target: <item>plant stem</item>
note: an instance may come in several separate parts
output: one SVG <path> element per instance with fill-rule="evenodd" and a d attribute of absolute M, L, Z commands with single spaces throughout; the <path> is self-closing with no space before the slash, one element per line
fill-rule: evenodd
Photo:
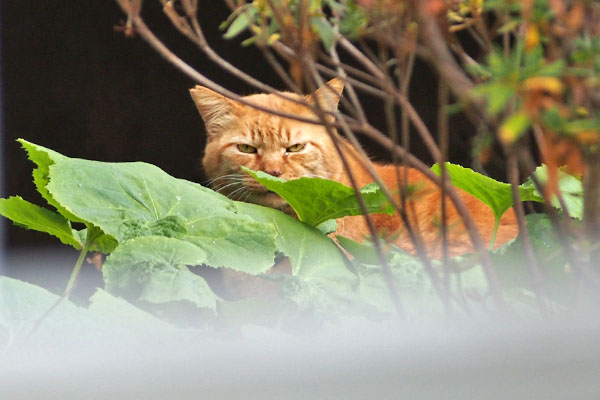
<path fill-rule="evenodd" d="M 55 308 L 68 298 L 73 288 L 78 276 L 86 256 L 93 242 L 97 236 L 93 233 L 94 229 L 88 226 L 87 228 L 86 239 L 82 247 L 78 258 L 73 269 L 66 288 L 61 297 L 58 298 L 54 303 L 37 321 L 26 337 L 26 339 L 32 336 L 37 330 L 42 323 Z"/>
<path fill-rule="evenodd" d="M 496 235 L 499 227 L 500 219 L 502 218 L 495 217 L 495 221 L 494 228 L 490 242 L 489 250 L 492 251 L 494 248 L 495 241 Z"/>
<path fill-rule="evenodd" d="M 73 287 L 76 281 L 86 256 L 92 243 L 90 231 L 90 229 L 88 228 L 86 240 L 81 250 L 78 258 L 72 271 L 68 282 L 64 292 L 62 296 L 66 299 L 68 298 Z"/>

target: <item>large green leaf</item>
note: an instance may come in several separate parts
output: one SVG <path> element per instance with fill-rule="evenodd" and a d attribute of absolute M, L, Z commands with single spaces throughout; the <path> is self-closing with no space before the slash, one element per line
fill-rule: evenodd
<path fill-rule="evenodd" d="M 299 220 L 312 226 L 316 226 L 328 220 L 339 218 L 350 215 L 359 215 L 363 214 L 355 193 L 353 189 L 337 182 L 320 178 L 304 177 L 288 181 L 272 176 L 261 171 L 244 170 L 268 189 L 278 194 L 289 203 L 298 216 Z M 362 188 L 360 192 L 366 204 L 369 213 L 384 213 L 391 214 L 395 211 L 381 190 L 376 184 L 371 184 Z"/>
<path fill-rule="evenodd" d="M 81 243 L 78 237 L 75 236 L 70 224 L 68 220 L 61 215 L 28 202 L 20 197 L 17 196 L 6 199 L 0 199 L 0 214 L 22 227 L 42 232 L 48 233 L 58 238 L 62 243 L 73 246 L 77 249 L 81 249 Z"/>
<path fill-rule="evenodd" d="M 216 297 L 206 282 L 203 278 L 190 272 L 187 265 L 200 265 L 207 262 L 207 254 L 199 247 L 191 243 L 173 238 L 157 236 L 147 236 L 134 238 L 121 243 L 117 249 L 108 257 L 103 267 L 103 273 L 107 290 L 112 293 L 119 293 L 128 296 L 132 294 L 139 300 L 155 303 L 167 303 L 177 301 L 189 301 L 201 308 L 206 308 L 214 311 L 216 307 Z"/>
<path fill-rule="evenodd" d="M 33 179 L 37 190 L 47 202 L 58 210 L 60 214 L 72 221 L 78 220 L 74 216 L 69 214 L 52 196 L 48 191 L 46 187 L 49 181 L 49 167 L 68 158 L 50 149 L 35 144 L 19 138 L 18 141 L 26 151 L 30 160 L 38 166 L 33 171 Z"/>
<path fill-rule="evenodd" d="M 68 211 L 57 201 L 54 198 L 47 188 L 50 178 L 50 166 L 69 159 L 55 151 L 27 141 L 23 139 L 18 140 L 26 151 L 30 160 L 38 166 L 33 171 L 34 183 L 38 191 L 46 201 L 56 209 L 67 220 L 73 222 L 80 222 L 93 229 L 99 229 L 88 222 L 76 216 Z M 116 239 L 108 235 L 98 233 L 95 240 L 90 249 L 95 251 L 110 252 L 116 247 L 117 243 Z M 86 229 L 78 232 L 76 237 L 79 242 L 83 243 L 86 238 Z"/>
<path fill-rule="evenodd" d="M 318 230 L 279 211 L 252 204 L 235 202 L 215 192 L 193 183 L 171 177 L 158 168 L 144 163 L 107 163 L 67 158 L 48 150 L 44 178 L 40 187 L 46 190 L 47 196 L 67 215 L 104 234 L 97 239 L 96 249 L 112 251 L 103 268 L 107 289 L 113 293 L 133 294 L 135 299 L 155 303 L 170 303 L 185 300 L 201 308 L 214 310 L 216 297 L 202 278 L 191 273 L 188 266 L 206 264 L 216 267 L 224 266 L 252 274 L 263 273 L 271 267 L 277 252 L 290 257 L 293 273 L 291 288 L 302 286 L 330 298 L 343 298 L 345 303 L 350 302 L 357 284 L 356 274 L 348 267 L 346 258 L 332 240 Z M 37 158 L 42 158 L 47 149 L 29 144 Z M 354 196 L 351 189 L 344 187 L 345 195 Z M 81 240 L 87 232 L 83 230 L 77 233 Z"/>
<path fill-rule="evenodd" d="M 60 297 L 43 288 L 18 280 L 0 276 L 0 353 L 21 343 L 30 333 L 37 322 L 56 301 Z M 36 335 L 52 335 L 62 331 L 66 325 L 78 330 L 89 328 L 93 325 L 93 321 L 87 316 L 85 310 L 68 301 L 64 301 L 53 310 L 40 326 Z"/>
<path fill-rule="evenodd" d="M 446 162 L 445 167 L 453 185 L 471 194 L 489 206 L 493 212 L 496 219 L 499 220 L 508 209 L 513 206 L 512 190 L 510 184 L 497 181 L 491 178 L 464 167 Z M 539 197 L 534 192 L 533 188 L 520 185 L 519 190 L 522 201 L 539 201 Z M 441 175 L 441 170 L 439 164 L 434 164 L 431 169 L 436 174 Z"/>
<path fill-rule="evenodd" d="M 203 249 L 208 256 L 208 263 L 214 266 L 224 266 L 254 274 L 266 271 L 272 266 L 276 248 L 274 242 L 276 232 L 272 224 L 258 222 L 248 216 L 239 214 L 233 201 L 199 185 L 172 177 L 156 167 L 145 163 L 107 163 L 76 159 L 68 159 L 50 167 L 51 180 L 47 187 L 52 196 L 71 213 L 97 226 L 120 242 L 139 236 L 156 235 L 181 238 Z"/>
<path fill-rule="evenodd" d="M 103 289 L 98 289 L 90 299 L 89 311 L 92 315 L 95 321 L 109 326 L 113 334 L 117 337 L 122 338 L 124 333 L 139 335 L 141 333 L 147 335 L 148 333 L 161 335 L 166 334 L 177 334 L 177 328 L 163 321 L 151 314 L 133 305 L 122 298 L 112 295 Z"/>
<path fill-rule="evenodd" d="M 361 301 L 357 291 L 359 282 L 357 274 L 350 266 L 346 257 L 331 239 L 324 235 L 320 231 L 276 210 L 245 203 L 235 203 L 241 214 L 250 215 L 258 220 L 274 224 L 278 233 L 276 240 L 277 248 L 290 258 L 293 276 L 284 279 L 282 290 L 284 297 L 295 302 L 298 308 L 295 312 L 306 316 L 311 315 L 318 320 L 330 320 L 338 318 L 339 314 L 352 315 L 368 315 L 367 310 L 359 310 Z M 293 311 L 286 311 L 286 315 L 290 316 Z"/>
<path fill-rule="evenodd" d="M 290 258 L 293 274 L 309 278 L 315 274 L 320 274 L 330 279 L 340 279 L 344 280 L 355 279 L 354 274 L 346 267 L 346 258 L 332 240 L 317 229 L 311 227 L 277 210 L 246 203 L 236 203 L 236 207 L 241 214 L 250 216 L 258 221 L 273 224 L 277 233 L 275 241 L 278 249 Z"/>
<path fill-rule="evenodd" d="M 121 344 L 130 349 L 134 346 L 142 346 L 150 342 L 186 339 L 190 336 L 188 332 L 176 328 L 145 312 L 122 299 L 113 296 L 102 290 L 98 290 L 90 299 L 91 303 L 88 309 L 77 306 L 67 300 L 62 301 L 51 313 L 47 314 L 33 335 L 28 337 L 39 319 L 55 304 L 59 297 L 43 288 L 23 281 L 0 276 L 0 354 L 13 349 L 21 351 L 38 347 L 45 352 L 64 346 L 68 348 L 87 348 L 92 341 L 96 346 L 102 343 Z M 26 339 L 27 347 L 21 347 Z"/>

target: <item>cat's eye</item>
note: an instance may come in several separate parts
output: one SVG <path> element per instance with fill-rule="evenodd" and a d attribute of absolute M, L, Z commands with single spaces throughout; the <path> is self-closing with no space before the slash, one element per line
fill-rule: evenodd
<path fill-rule="evenodd" d="M 237 144 L 237 148 L 240 152 L 247 153 L 256 153 L 257 151 L 258 150 L 254 147 L 250 145 L 244 144 Z"/>
<path fill-rule="evenodd" d="M 286 152 L 298 152 L 305 148 L 305 144 L 301 143 L 298 143 L 291 146 L 286 149 Z"/>

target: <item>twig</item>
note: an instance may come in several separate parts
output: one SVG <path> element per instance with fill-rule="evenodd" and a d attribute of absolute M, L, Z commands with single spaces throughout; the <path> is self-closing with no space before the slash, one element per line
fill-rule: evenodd
<path fill-rule="evenodd" d="M 437 24 L 435 19 L 425 8 L 427 2 L 415 2 L 417 9 L 419 23 L 423 38 L 435 59 L 433 63 L 442 77 L 447 83 L 457 97 L 462 100 L 473 101 L 471 93 L 473 86 L 471 81 L 456 63 L 448 48 Z"/>
<path fill-rule="evenodd" d="M 139 15 L 133 15 L 132 20 L 138 34 L 160 55 L 182 72 L 197 82 L 230 99 L 258 110 L 282 117 L 291 119 L 311 124 L 320 125 L 322 124 L 320 120 L 316 118 L 306 118 L 298 115 L 278 111 L 247 100 L 217 84 L 200 73 L 182 60 L 164 45 L 150 30 Z M 286 96 L 280 92 L 274 92 L 289 101 L 304 105 L 309 109 L 314 108 L 307 102 L 291 96 Z M 115 0 L 120 4 L 124 4 L 124 11 L 129 10 L 127 0 Z"/>
<path fill-rule="evenodd" d="M 381 264 L 386 284 L 397 314 L 400 318 L 404 318 L 404 310 L 394 280 L 391 270 L 383 252 L 378 236 L 377 232 L 370 217 L 365 201 L 361 194 L 349 164 L 342 149 L 331 124 L 329 122 L 324 113 L 320 112 L 319 116 L 322 120 L 342 162 L 358 201 L 374 243 L 379 262 Z M 311 68 L 314 76 L 318 82 L 319 86 L 323 86 L 323 82 L 319 82 L 320 78 L 315 69 Z M 314 99 L 317 104 L 317 109 L 321 109 L 320 99 L 316 95 Z M 325 95 L 325 100 L 328 101 L 329 97 Z M 330 104 L 328 109 L 332 108 Z"/>
<path fill-rule="evenodd" d="M 446 106 L 448 102 L 448 88 L 444 81 L 440 80 L 438 92 L 438 134 L 441 152 L 443 160 L 439 165 L 440 167 L 442 182 L 448 182 L 448 175 L 445 163 L 448 157 L 448 147 L 449 137 L 448 116 L 446 110 Z M 442 257 L 444 268 L 444 283 L 449 286 L 449 281 L 448 260 L 449 258 L 447 245 L 448 241 L 447 212 L 446 199 L 446 185 L 441 185 L 441 207 L 442 223 L 441 227 L 442 239 Z"/>
<path fill-rule="evenodd" d="M 527 261 L 527 266 L 530 277 L 532 290 L 535 294 L 539 311 L 543 318 L 547 318 L 548 314 L 543 287 L 541 272 L 537 262 L 537 259 L 533 249 L 528 229 L 525 223 L 525 216 L 524 209 L 518 187 L 519 185 L 519 174 L 517 157 L 513 149 L 506 149 L 506 154 L 508 158 L 507 167 L 508 177 L 511 188 L 515 212 L 520 235 L 524 248 L 525 254 Z"/>

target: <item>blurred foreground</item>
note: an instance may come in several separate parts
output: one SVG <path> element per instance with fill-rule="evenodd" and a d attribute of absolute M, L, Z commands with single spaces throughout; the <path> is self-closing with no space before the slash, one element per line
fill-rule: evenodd
<path fill-rule="evenodd" d="M 207 333 L 196 329 L 176 329 L 147 314 L 130 310 L 128 304 L 100 291 L 90 309 L 107 324 L 91 324 L 88 317 L 69 314 L 62 321 L 60 306 L 33 336 L 3 349 L 0 367 L 0 391 L 2 399 L 173 398 L 276 399 L 545 399 L 597 399 L 600 395 L 600 319 L 596 315 L 546 323 L 538 321 L 500 321 L 379 323 L 352 321 L 336 326 L 327 326 L 316 332 L 297 334 L 254 325 L 246 325 L 239 330 Z M 2 277 L 4 283 L 1 287 L 0 326 L 16 328 L 17 311 L 26 312 L 33 303 L 10 303 L 11 289 L 21 284 Z M 43 269 L 44 277 L 59 276 L 56 283 L 47 282 L 47 287 L 60 286 L 65 272 L 48 266 Z M 28 270 L 25 260 L 36 259 L 31 252 L 18 267 L 22 279 Z M 61 265 L 61 256 L 45 257 L 45 263 Z M 3 345 L 13 331 L 6 330 L 0 332 Z M 20 257 L 10 257 L 13 273 Z"/>

